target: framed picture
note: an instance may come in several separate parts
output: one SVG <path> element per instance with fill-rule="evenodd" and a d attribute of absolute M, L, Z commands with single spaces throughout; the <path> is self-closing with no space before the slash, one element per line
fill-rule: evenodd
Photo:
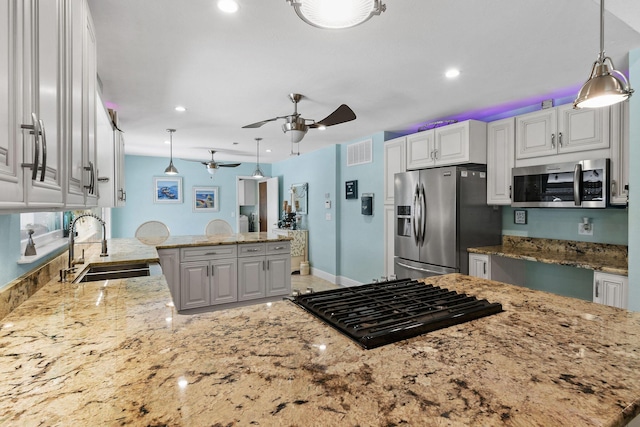
<path fill-rule="evenodd" d="M 182 186 L 182 177 L 153 177 L 154 187 L 154 203 L 183 203 Z"/>
<path fill-rule="evenodd" d="M 219 211 L 219 187 L 193 187 L 193 197 L 192 206 L 194 212 L 215 212 Z"/>

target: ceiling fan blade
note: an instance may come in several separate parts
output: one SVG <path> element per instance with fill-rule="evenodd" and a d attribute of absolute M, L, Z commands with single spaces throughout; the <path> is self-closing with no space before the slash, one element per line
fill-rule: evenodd
<path fill-rule="evenodd" d="M 351 121 L 357 118 L 352 109 L 345 104 L 342 104 L 333 112 L 328 116 L 322 120 L 311 125 L 309 127 L 313 128 L 317 128 L 321 126 L 331 126 Z"/>
<path fill-rule="evenodd" d="M 258 128 L 265 124 L 269 122 L 274 121 L 280 118 L 281 117 L 275 117 L 277 118 L 273 118 L 265 120 L 251 124 L 243 126 L 242 128 Z"/>
<path fill-rule="evenodd" d="M 217 165 L 220 167 L 236 167 L 242 164 L 240 163 L 228 163 L 224 164 L 218 163 Z"/>

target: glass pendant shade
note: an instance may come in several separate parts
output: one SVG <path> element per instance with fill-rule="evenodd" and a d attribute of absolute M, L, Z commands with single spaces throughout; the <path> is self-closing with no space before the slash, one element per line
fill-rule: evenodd
<path fill-rule="evenodd" d="M 179 173 L 177 169 L 173 164 L 172 157 L 172 137 L 173 133 L 177 130 L 173 129 L 167 129 L 167 133 L 168 131 L 170 135 L 170 162 L 169 166 L 165 169 L 164 173 L 168 175 L 175 175 Z"/>
<path fill-rule="evenodd" d="M 282 125 L 283 132 L 289 135 L 291 142 L 296 143 L 300 142 L 304 137 L 308 131 L 308 127 L 305 123 L 305 119 L 298 117 L 293 119 L 288 119 L 288 121 Z"/>
<path fill-rule="evenodd" d="M 206 165 L 207 171 L 210 175 L 215 175 L 216 171 L 217 173 L 217 169 L 213 164 L 209 163 Z"/>
<path fill-rule="evenodd" d="M 589 78 L 581 88 L 576 99 L 573 104 L 575 108 L 599 108 L 615 104 L 624 101 L 630 97 L 633 92 L 624 74 L 616 70 L 611 59 L 604 54 L 604 0 L 600 1 L 600 53 L 592 68 Z"/>
<path fill-rule="evenodd" d="M 379 15 L 386 10 L 386 5 L 382 4 L 380 0 L 287 0 L 294 8 L 297 15 L 304 21 L 310 25 L 320 28 L 327 29 L 341 29 L 353 27 L 361 24 L 365 22 L 375 15 Z"/>

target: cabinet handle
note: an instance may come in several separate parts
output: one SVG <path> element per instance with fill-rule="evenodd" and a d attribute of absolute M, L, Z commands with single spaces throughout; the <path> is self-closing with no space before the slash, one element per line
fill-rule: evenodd
<path fill-rule="evenodd" d="M 487 263 L 485 262 L 483 262 L 483 267 L 485 276 L 487 273 Z"/>
<path fill-rule="evenodd" d="M 595 297 L 598 298 L 599 296 L 599 280 L 596 281 L 595 293 Z"/>
<path fill-rule="evenodd" d="M 262 264 L 262 269 L 265 270 L 265 262 L 263 259 Z"/>
<path fill-rule="evenodd" d="M 214 277 L 215 275 L 215 270 L 213 266 L 211 266 L 211 277 Z"/>
<path fill-rule="evenodd" d="M 88 190 L 88 194 L 92 194 L 91 195 L 95 194 L 94 190 L 95 188 L 95 171 L 93 162 L 89 161 L 89 166 L 85 166 L 84 169 L 85 171 L 89 171 L 90 175 L 90 180 L 89 185 L 85 185 L 84 188 Z"/>
<path fill-rule="evenodd" d="M 209 252 L 204 254 L 206 255 L 204 256 L 209 255 L 215 255 L 218 253 L 214 252 Z"/>
<path fill-rule="evenodd" d="M 559 147 L 562 147 L 562 134 L 560 131 L 558 135 L 559 136 L 558 143 Z"/>
<path fill-rule="evenodd" d="M 268 260 L 267 263 L 267 270 L 271 269 L 270 268 L 270 260 Z"/>
<path fill-rule="evenodd" d="M 439 149 L 438 151 L 437 149 L 433 151 L 434 155 L 434 160 L 437 160 L 438 158 L 438 153 Z"/>
<path fill-rule="evenodd" d="M 251 248 L 246 250 L 248 251 L 246 252 L 257 252 L 261 250 L 262 249 L 256 248 Z"/>
<path fill-rule="evenodd" d="M 273 250 L 281 250 L 286 248 L 282 246 L 276 246 L 278 247 L 274 247 Z"/>
<path fill-rule="evenodd" d="M 24 163 L 20 165 L 23 167 L 31 167 L 32 171 L 32 180 L 36 181 L 39 159 L 39 138 L 41 133 L 40 126 L 36 113 L 32 113 L 32 125 L 21 124 L 21 129 L 28 129 L 32 131 L 29 133 L 34 135 L 34 154 L 33 163 Z"/>
<path fill-rule="evenodd" d="M 123 199 L 121 200 L 126 201 L 126 191 L 123 190 Z"/>
<path fill-rule="evenodd" d="M 40 181 L 44 183 L 46 170 L 47 160 L 47 143 L 44 122 L 40 118 L 39 123 L 42 136 L 41 142 L 42 148 L 42 163 Z"/>
<path fill-rule="evenodd" d="M 551 145 L 554 150 L 556 148 L 555 141 L 555 134 L 551 134 Z"/>

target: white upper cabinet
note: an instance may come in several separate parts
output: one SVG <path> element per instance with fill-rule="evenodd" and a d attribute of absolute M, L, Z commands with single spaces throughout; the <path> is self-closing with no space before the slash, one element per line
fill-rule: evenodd
<path fill-rule="evenodd" d="M 394 204 L 394 191 L 395 173 L 406 172 L 406 137 L 402 137 L 387 141 L 384 143 L 384 204 Z"/>
<path fill-rule="evenodd" d="M 71 208 L 82 208 L 96 205 L 98 188 L 96 170 L 96 141 L 95 137 L 96 125 L 96 90 L 97 68 L 96 42 L 91 18 L 86 1 L 69 1 L 68 18 L 71 24 L 67 29 L 67 36 L 69 41 L 67 63 L 67 80 L 70 101 L 67 125 L 69 130 L 68 145 L 66 156 L 66 207 Z"/>
<path fill-rule="evenodd" d="M 62 176 L 63 129 L 62 125 L 63 109 L 63 67 L 62 63 L 64 38 L 62 20 L 64 9 L 64 0 L 45 0 L 26 2 L 10 0 L 0 5 L 0 19 L 5 30 L 0 30 L 0 55 L 8 60 L 0 73 L 0 81 L 2 96 L 0 111 L 0 128 L 5 136 L 0 143 L 0 209 L 35 209 L 63 207 Z"/>
<path fill-rule="evenodd" d="M 90 180 L 88 171 L 79 159 L 91 154 L 82 152 L 82 146 L 75 147 L 74 142 L 83 135 L 86 141 L 95 140 L 95 108 L 96 62 L 95 37 L 89 29 L 91 22 L 88 6 L 84 0 L 33 0 L 29 1 L 7 0 L 0 7 L 0 21 L 4 30 L 0 30 L 0 54 L 6 61 L 0 72 L 0 131 L 4 137 L 0 139 L 0 211 L 58 210 L 68 207 L 86 207 L 85 187 Z M 74 76 L 85 76 L 78 81 L 85 87 L 73 86 Z M 93 87 L 93 95 L 86 93 Z M 74 200 L 74 191 L 79 196 Z"/>
<path fill-rule="evenodd" d="M 558 107 L 541 110 L 516 117 L 516 166 L 526 166 L 538 164 L 573 161 L 608 157 L 609 141 L 609 108 L 574 110 L 571 104 Z"/>
<path fill-rule="evenodd" d="M 492 205 L 510 205 L 511 201 L 511 184 L 512 168 L 514 167 L 515 159 L 514 151 L 515 147 L 515 120 L 512 116 L 511 118 L 504 119 L 492 122 L 487 125 L 487 204 Z"/>
<path fill-rule="evenodd" d="M 629 185 L 629 102 L 623 102 L 611 107 L 611 155 L 610 170 L 611 174 L 610 179 L 610 203 L 616 205 L 625 205 L 628 203 Z"/>
<path fill-rule="evenodd" d="M 487 139 L 486 128 L 486 123 L 474 120 L 469 120 L 464 122 L 450 125 L 418 133 L 407 137 L 407 170 L 447 165 L 471 163 L 486 164 L 486 143 Z"/>

